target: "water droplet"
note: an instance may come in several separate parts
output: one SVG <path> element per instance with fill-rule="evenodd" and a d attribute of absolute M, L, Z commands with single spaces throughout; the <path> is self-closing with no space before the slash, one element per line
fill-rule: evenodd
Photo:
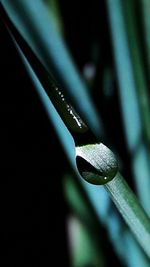
<path fill-rule="evenodd" d="M 110 181 L 114 178 L 118 170 L 118 167 L 117 162 L 114 155 L 110 149 L 105 146 L 101 143 L 100 144 L 96 144 L 86 145 L 80 147 L 76 147 L 76 159 L 78 170 L 82 177 L 88 182 L 94 184 L 101 185 L 105 184 Z"/>

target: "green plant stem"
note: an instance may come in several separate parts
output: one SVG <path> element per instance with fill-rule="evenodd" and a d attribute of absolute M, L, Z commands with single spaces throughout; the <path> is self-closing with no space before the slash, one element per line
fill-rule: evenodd
<path fill-rule="evenodd" d="M 112 242 L 116 252 L 117 252 L 118 256 L 126 262 L 127 265 L 129 262 L 133 264 L 132 260 L 126 258 L 127 252 L 123 256 L 122 253 L 124 252 L 120 252 L 121 246 L 121 244 L 125 245 L 127 243 L 123 240 L 120 240 L 120 237 L 116 238 L 112 237 L 113 234 L 114 236 L 113 221 L 111 225 L 112 218 L 113 219 L 110 214 L 110 217 L 108 214 L 108 208 L 106 202 L 106 198 L 102 199 L 102 193 L 99 189 L 103 190 L 103 187 L 92 186 L 88 183 L 83 180 L 78 180 L 81 181 L 84 187 L 93 206 L 94 207 L 101 222 L 107 227 L 109 234 L 111 233 L 111 242 Z M 71 136 L 70 137 L 69 133 L 65 127 L 63 130 L 63 122 L 61 121 L 59 116 L 55 110 L 44 90 L 36 77 L 34 77 L 35 75 L 30 66 L 27 62 L 25 58 L 22 53 L 23 60 L 24 58 L 24 63 L 27 68 L 28 71 L 33 80 L 36 89 L 39 94 L 44 106 L 51 121 L 52 121 L 59 138 L 63 145 L 70 162 L 74 170 L 76 170 L 74 165 L 75 163 L 73 159 L 75 153 L 71 153 L 73 149 L 74 144 L 71 142 L 67 142 L 69 141 Z M 147 267 L 150 265 L 147 262 L 147 258 L 145 258 L 145 254 L 142 254 L 142 260 L 144 263 L 142 262 L 142 266 Z M 121 219 L 117 217 L 117 218 L 120 227 L 120 229 L 123 222 L 118 219 Z M 136 246 L 134 248 L 137 253 L 136 249 L 138 249 L 137 244 L 133 244 Z M 97 200 L 99 199 L 101 204 L 104 200 L 104 203 L 100 205 L 99 204 Z M 57 119 L 58 123 L 56 124 L 55 122 Z M 125 235 L 127 234 L 123 234 L 122 239 Z M 85 216 L 85 214 L 82 210 L 82 214 L 84 214 Z M 127 233 L 130 235 L 131 233 L 132 232 Z M 128 266 L 133 266 L 129 264 Z M 145 253 L 142 250 L 141 252 Z M 115 225 L 116 223 L 117 221 L 115 221 Z M 104 206 L 104 208 L 101 207 Z M 105 189 L 104 192 L 105 194 Z M 107 208 L 107 213 L 106 211 Z M 111 213 L 113 216 L 112 212 Z"/>
<path fill-rule="evenodd" d="M 149 174 L 150 172 L 150 168 L 148 160 L 148 153 L 147 148 L 142 139 L 143 131 L 140 112 L 139 105 L 137 98 L 137 91 L 135 78 L 134 73 L 133 64 L 131 58 L 129 47 L 128 40 L 126 25 L 123 11 L 122 0 L 117 0 L 113 1 L 111 0 L 107 0 L 108 12 L 110 22 L 110 26 L 112 38 L 112 42 L 114 53 L 114 58 L 116 70 L 118 81 L 118 88 L 120 100 L 122 111 L 122 117 L 123 119 L 128 149 L 131 156 L 131 160 L 133 175 L 138 196 L 145 210 L 150 214 L 150 178 Z M 142 180 L 140 179 L 142 174 Z"/>
<path fill-rule="evenodd" d="M 102 122 L 97 114 L 92 101 L 87 94 L 87 89 L 84 82 L 81 78 L 79 73 L 74 63 L 68 48 L 65 43 L 60 34 L 57 30 L 53 17 L 50 11 L 48 12 L 42 1 L 42 0 L 30 1 L 32 0 L 5 0 L 1 0 L 0 3 L 4 8 L 12 22 L 31 48 L 33 49 L 33 51 L 43 64 L 47 70 L 53 73 L 59 83 L 60 83 L 71 98 L 74 106 L 77 107 L 80 113 L 92 127 L 90 127 L 96 131 L 97 137 L 99 132 L 103 133 L 103 127 Z M 78 96 L 85 101 L 80 101 L 80 105 L 78 105 Z"/>
<path fill-rule="evenodd" d="M 105 186 L 111 197 L 116 206 L 133 233 L 143 248 L 148 257 L 150 258 L 150 220 L 140 205 L 136 197 L 129 187 L 126 182 L 120 174 L 118 174 L 114 179 L 105 185 Z"/>
<path fill-rule="evenodd" d="M 111 200 L 104 187 L 91 187 L 91 185 L 82 180 L 76 175 L 75 177 L 71 175 L 66 175 L 63 180 L 63 185 L 65 193 L 65 197 L 71 208 L 75 214 L 79 218 L 87 225 L 89 233 L 94 237 L 97 236 L 97 231 L 99 226 L 101 230 L 101 225 L 106 228 L 109 235 L 109 240 L 111 241 L 113 248 L 121 261 L 122 261 L 129 267 L 137 266 L 137 261 L 142 264 L 138 266 L 149 267 L 149 262 L 143 250 L 138 243 L 134 238 L 131 232 L 128 227 L 124 225 L 124 221 L 120 217 L 118 213 L 115 209 L 110 208 L 110 202 Z M 129 251 L 123 249 L 127 245 L 132 247 L 131 254 L 134 249 L 134 259 L 129 253 Z M 89 204 L 86 199 L 86 195 L 82 194 L 82 191 L 86 193 L 90 201 Z M 100 233 L 100 239 L 101 237 L 101 231 Z M 108 197 L 108 199 L 105 198 Z"/>
<path fill-rule="evenodd" d="M 23 54 L 22 55 L 23 59 L 26 66 L 30 75 L 31 75 L 38 93 L 39 93 L 41 99 L 45 107 L 49 117 L 50 117 L 53 122 L 54 126 L 61 141 L 61 143 L 63 139 L 63 144 L 66 151 L 66 153 L 74 169 L 74 161 L 73 159 L 74 153 L 70 153 L 73 149 L 74 144 L 71 142 L 68 143 L 69 139 L 70 139 L 69 132 L 67 132 L 67 128 L 62 131 L 63 127 L 62 120 L 61 122 L 60 118 L 54 109 L 53 106 L 50 101 L 44 90 L 41 86 L 36 77 L 32 77 L 35 75 L 31 69 L 30 65 L 27 62 Z M 101 216 L 101 221 L 102 219 L 104 224 L 105 219 L 106 219 L 109 232 L 111 232 L 113 228 L 110 223 L 111 218 L 104 218 L 104 214 L 101 214 L 100 207 L 98 203 L 92 199 L 90 198 L 92 200 L 92 204 L 95 206 L 97 213 L 102 215 Z M 100 192 L 98 187 L 91 187 L 91 185 L 87 183 L 83 180 L 84 187 L 87 188 L 88 186 L 88 197 L 90 194 L 93 198 L 97 190 L 97 196 Z M 115 241 L 112 237 L 111 241 L 112 241 L 117 252 L 121 259 L 122 257 L 122 253 L 121 256 L 119 251 L 120 245 L 119 243 L 119 247 L 119 249 L 116 245 L 116 241 L 118 246 L 119 240 Z M 105 200 L 103 204 L 106 210 L 107 206 Z M 146 263 L 141 266 L 148 266 L 147 263 Z M 144 257 L 145 255 L 142 256 L 145 262 L 146 260 Z M 57 119 L 58 123 L 56 124 L 55 122 Z M 126 261 L 126 257 L 124 260 Z M 67 139 L 66 137 L 67 134 Z M 64 144 L 65 141 L 65 146 Z M 69 145 L 69 150 L 68 148 Z M 93 191 L 94 188 L 94 193 Z"/>
<path fill-rule="evenodd" d="M 76 157 L 78 160 L 78 166 L 80 162 L 80 166 L 79 171 L 83 177 L 84 171 L 88 180 L 91 172 L 91 166 L 95 171 L 96 176 L 92 175 L 91 182 L 98 184 L 103 184 L 112 179 L 115 175 L 117 171 L 118 167 L 116 160 L 112 152 L 105 146 L 101 143 L 97 143 L 97 139 L 81 118 L 75 111 L 71 104 L 67 100 L 63 93 L 53 78 L 38 59 L 30 48 L 26 42 L 15 28 L 5 13 L 4 11 L 2 17 L 17 48 L 22 50 L 24 54 L 30 63 L 32 67 L 39 79 L 45 90 L 47 94 L 50 98 L 59 114 L 63 120 L 65 124 L 71 133 L 74 139 L 76 146 Z M 94 156 L 98 160 L 99 164 L 97 165 L 93 164 L 93 160 Z M 95 176 L 97 180 L 93 180 Z M 85 163 L 87 165 L 85 170 Z M 84 166 L 82 165 L 84 161 Z M 88 170 L 87 166 L 88 164 Z"/>
<path fill-rule="evenodd" d="M 141 48 L 139 43 L 138 28 L 136 23 L 135 10 L 135 6 L 133 1 L 127 1 L 129 0 L 125 1 L 124 2 L 124 9 L 126 25 L 129 45 L 131 54 L 133 69 L 134 76 L 136 85 L 136 90 L 138 98 L 140 110 L 141 118 L 142 119 L 144 135 L 146 140 L 147 144 L 150 144 L 150 126 L 149 128 L 150 114 L 149 103 L 148 90 L 146 80 L 146 76 L 144 70 L 143 58 L 142 57 L 140 48 Z"/>
<path fill-rule="evenodd" d="M 142 12 L 143 23 L 144 29 L 144 35 L 146 48 L 147 58 L 146 58 L 148 65 L 148 72 L 150 69 L 150 21 L 149 17 L 150 11 L 150 1 L 148 0 L 140 0 Z"/>
<path fill-rule="evenodd" d="M 50 98 L 59 114 L 72 135 L 77 145 L 83 144 L 85 141 L 85 144 L 90 141 L 96 142 L 96 137 L 94 137 L 92 133 L 88 128 L 81 118 L 76 112 L 72 106 L 68 101 L 64 95 L 60 88 L 60 86 L 53 77 L 50 72 L 47 71 L 47 70 L 41 62 L 36 56 L 28 44 L 20 34 L 12 23 L 8 16 L 7 15 L 3 9 L 3 13 L 1 10 L 1 14 L 2 20 L 6 27 L 11 37 L 15 43 L 22 51 L 28 60 L 39 79 L 45 90 L 47 94 Z M 84 133 L 84 137 L 82 138 L 83 133 Z"/>

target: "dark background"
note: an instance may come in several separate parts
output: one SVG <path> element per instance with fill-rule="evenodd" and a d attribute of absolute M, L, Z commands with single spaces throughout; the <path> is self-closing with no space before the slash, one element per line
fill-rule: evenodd
<path fill-rule="evenodd" d="M 55 266 L 59 266 L 60 261 L 64 263 L 64 266 L 68 266 L 67 237 L 65 222 L 66 218 L 66 204 L 63 197 L 62 191 L 61 180 L 64 169 L 67 163 L 55 133 L 32 84 L 9 36 L 1 22 L 0 25 L 0 105 L 0 187 L 1 241 L 1 249 L 0 266 L 10 264 L 10 266 L 47 266 L 55 261 Z"/>

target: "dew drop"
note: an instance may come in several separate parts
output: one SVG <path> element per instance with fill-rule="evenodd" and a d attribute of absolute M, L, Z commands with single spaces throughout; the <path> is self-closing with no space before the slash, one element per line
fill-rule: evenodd
<path fill-rule="evenodd" d="M 82 177 L 88 182 L 93 184 L 102 185 L 106 184 L 114 178 L 118 170 L 118 165 L 114 155 L 113 154 L 108 148 L 101 143 L 97 144 L 87 145 L 76 147 L 76 161 L 78 170 Z"/>

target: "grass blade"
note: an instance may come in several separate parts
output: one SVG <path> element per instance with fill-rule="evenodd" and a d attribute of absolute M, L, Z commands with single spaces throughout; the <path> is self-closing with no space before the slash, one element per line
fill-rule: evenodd
<path fill-rule="evenodd" d="M 16 46 L 24 52 L 32 67 L 39 78 L 46 92 L 50 98 L 62 119 L 73 136 L 76 146 L 76 160 L 81 174 L 84 178 L 89 180 L 91 176 L 91 182 L 93 183 L 104 184 L 112 179 L 115 175 L 117 171 L 117 163 L 113 154 L 106 146 L 101 143 L 97 143 L 96 139 L 92 133 L 73 108 L 67 101 L 65 97 L 52 77 L 46 70 L 40 61 L 37 59 L 32 51 L 25 41 L 24 41 L 7 18 L 7 24 L 11 34 L 17 43 L 16 42 Z M 95 158 L 98 150 L 99 154 L 98 164 L 95 164 L 95 161 L 93 161 L 93 153 L 95 153 Z M 91 171 L 95 173 L 94 179 L 91 175 Z M 86 168 L 86 171 L 83 170 Z"/>
<path fill-rule="evenodd" d="M 142 204 L 145 210 L 150 214 L 150 207 L 149 203 L 150 199 L 150 166 L 149 166 L 147 149 L 142 139 L 143 132 L 140 113 L 137 97 L 136 90 L 136 85 L 134 77 L 133 65 L 131 60 L 126 29 L 123 14 L 122 1 L 118 0 L 113 1 L 109 0 L 107 1 L 108 7 L 108 11 L 110 23 L 112 37 L 112 41 L 114 52 L 114 57 L 119 87 L 119 92 L 122 110 L 122 116 L 123 118 L 126 137 L 129 152 L 131 156 L 133 174 L 135 181 L 136 190 Z M 141 171 L 139 174 L 139 165 L 143 173 L 141 181 Z"/>
<path fill-rule="evenodd" d="M 51 105 L 49 105 L 49 99 L 44 91 L 41 93 L 42 92 L 40 83 L 34 79 L 34 81 L 37 88 L 38 85 L 39 89 L 38 88 L 40 95 L 42 98 L 44 105 L 46 108 L 48 112 L 50 117 L 53 117 L 54 124 L 60 137 L 61 142 L 62 141 L 62 137 L 66 137 L 66 143 L 64 138 L 63 142 L 63 146 L 64 146 L 66 151 L 67 151 L 67 155 L 70 155 L 70 157 L 69 157 L 71 161 L 73 166 L 75 165 L 74 157 L 74 153 L 71 153 L 71 152 L 73 149 L 73 143 L 71 142 L 70 144 L 69 151 L 66 150 L 68 149 L 68 138 L 70 138 L 70 134 L 68 137 L 69 132 L 68 131 L 66 132 L 67 129 L 64 129 L 64 134 L 60 129 L 61 129 L 63 125 L 62 126 L 62 121 L 60 121 L 61 124 L 59 129 L 59 124 L 56 125 L 55 120 L 57 118 L 55 113 L 56 113 L 53 109 Z M 31 75 L 35 75 L 32 70 L 31 68 L 25 59 L 24 57 L 25 63 L 27 65 L 28 69 L 29 70 Z M 97 210 L 98 212 L 99 208 L 97 205 Z M 97 191 L 98 194 L 99 192 L 99 190 L 95 190 Z M 85 183 L 89 186 L 91 186 L 87 184 L 88 183 Z M 103 204 L 104 206 L 105 208 L 105 204 Z M 112 227 L 111 224 L 110 227 Z M 94 196 L 93 193 L 92 195 Z M 47 102 L 47 106 L 46 104 Z M 92 190 L 91 191 L 92 193 Z"/>
<path fill-rule="evenodd" d="M 148 91 L 146 80 L 146 76 L 144 72 L 144 67 L 143 60 L 140 49 L 139 39 L 136 22 L 134 1 L 128 1 L 128 0 L 124 2 L 124 9 L 126 25 L 130 51 L 132 61 L 133 69 L 134 76 L 136 85 L 136 90 L 138 98 L 140 108 L 140 112 L 142 121 L 144 134 L 146 141 L 147 144 L 150 144 L 150 125 L 149 127 L 150 115 Z"/>
<path fill-rule="evenodd" d="M 143 248 L 145 252 L 148 256 L 150 259 L 150 245 L 149 247 L 150 241 L 150 221 L 138 202 L 138 201 L 133 193 L 125 181 L 119 173 L 113 180 L 106 185 L 106 188 L 109 192 L 115 204 L 125 220 L 128 225 Z"/>
<path fill-rule="evenodd" d="M 149 19 L 150 9 L 150 1 L 148 0 L 140 0 L 141 8 L 143 16 L 142 15 L 143 20 L 144 32 L 145 41 L 146 45 L 146 52 L 147 56 L 148 68 L 148 72 L 150 69 L 150 23 Z"/>
<path fill-rule="evenodd" d="M 95 111 L 95 109 L 90 98 L 88 97 L 86 87 L 77 70 L 67 47 L 59 33 L 58 33 L 52 18 L 44 6 L 41 0 L 37 0 L 36 2 L 28 0 L 21 0 L 23 1 L 16 0 L 12 1 L 10 0 L 0 1 L 7 12 L 7 13 L 18 30 L 25 39 L 36 55 L 41 61 L 48 71 L 52 72 L 55 77 L 62 86 L 64 90 L 66 90 L 69 95 L 74 102 L 75 108 L 78 101 L 78 96 L 85 101 L 80 101 L 78 108 L 81 114 L 91 126 L 92 130 L 93 128 L 97 134 L 100 132 L 102 133 L 102 124 Z M 86 115 L 88 110 L 88 116 Z M 26 19 L 28 16 L 28 20 Z"/>

